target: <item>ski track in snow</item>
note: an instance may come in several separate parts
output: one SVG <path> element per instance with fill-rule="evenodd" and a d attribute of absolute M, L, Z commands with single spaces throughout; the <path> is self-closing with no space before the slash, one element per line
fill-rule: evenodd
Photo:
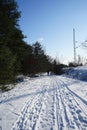
<path fill-rule="evenodd" d="M 23 106 L 21 110 L 20 114 L 17 119 L 14 123 L 11 129 L 12 130 L 87 130 L 87 101 L 82 98 L 69 88 L 68 84 L 68 80 L 67 78 L 63 78 L 59 76 L 48 76 L 50 77 L 43 78 L 42 79 L 40 82 L 40 83 L 35 82 L 36 84 L 36 88 L 39 84 L 40 85 L 39 89 L 40 89 L 37 93 L 29 95 L 26 96 L 30 96 L 29 97 Z M 6 103 L 7 101 L 9 102 L 11 100 L 7 100 L 6 98 Z M 0 130 L 2 130 L 2 127 L 0 127 Z M 17 98 L 14 99 L 17 100 Z M 5 99 L 4 102 L 5 104 Z M 48 78 L 48 80 L 46 79 Z M 72 85 L 72 82 L 71 83 Z"/>
<path fill-rule="evenodd" d="M 69 129 L 82 130 L 86 130 L 87 128 L 87 116 L 83 106 L 85 106 L 87 111 L 87 105 L 86 107 L 83 101 L 82 103 L 82 99 L 81 101 L 80 98 L 79 98 L 71 91 L 70 90 L 67 85 L 68 84 L 66 84 L 62 81 L 61 80 L 59 84 L 57 81 L 60 97 L 62 105 L 61 108 L 64 108 L 62 109 L 63 113 L 63 118 L 65 118 L 66 124 L 65 122 L 66 126 L 66 129 L 71 130 Z M 60 130 L 64 129 L 62 128 L 60 129 L 58 130 Z M 80 101 L 80 105 L 79 103 Z M 65 127 L 64 128 L 65 130 Z"/>

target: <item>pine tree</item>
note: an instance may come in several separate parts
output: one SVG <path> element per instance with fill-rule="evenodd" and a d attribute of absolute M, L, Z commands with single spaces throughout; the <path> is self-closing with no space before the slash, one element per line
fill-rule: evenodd
<path fill-rule="evenodd" d="M 44 50 L 42 46 L 39 42 L 35 42 L 37 43 L 33 44 L 32 48 L 33 46 L 33 60 L 34 58 L 33 62 L 33 66 L 32 64 L 33 68 L 34 73 L 42 72 L 46 72 L 49 68 L 49 64 L 48 57 L 46 55 Z"/>
<path fill-rule="evenodd" d="M 15 70 L 14 66 L 16 59 L 16 57 L 12 55 L 11 50 L 10 52 L 9 48 L 5 47 L 1 47 L 3 48 L 0 48 L 0 84 L 3 85 L 14 82 L 15 78 L 14 80 L 15 74 Z"/>
<path fill-rule="evenodd" d="M 20 62 L 17 62 L 17 55 L 14 53 L 15 49 L 13 52 L 13 47 L 17 46 L 18 42 L 17 41 L 19 40 L 21 42 L 23 38 L 23 35 L 20 29 L 19 30 L 18 21 L 20 17 L 20 12 L 18 11 L 18 7 L 16 2 L 14 1 L 16 0 L 0 0 L 0 85 L 5 84 L 3 85 L 10 83 L 14 81 L 15 76 L 17 72 L 17 64 Z"/>
<path fill-rule="evenodd" d="M 7 44 L 9 41 L 11 34 L 14 32 L 15 28 L 18 28 L 18 20 L 20 17 L 20 12 L 18 12 L 18 10 L 17 3 L 13 0 L 1 0 L 0 3 L 0 43 L 5 44 Z"/>

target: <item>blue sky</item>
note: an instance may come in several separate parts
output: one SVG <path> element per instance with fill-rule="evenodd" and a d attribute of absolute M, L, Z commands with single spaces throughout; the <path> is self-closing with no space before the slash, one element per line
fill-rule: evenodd
<path fill-rule="evenodd" d="M 38 40 L 42 42 L 40 43 L 45 47 L 46 51 L 47 54 L 55 58 L 56 57 L 58 57 L 60 61 L 64 63 L 65 62 L 72 61 L 73 59 L 73 28 L 75 28 L 76 34 L 76 41 L 78 41 L 77 46 L 82 42 L 87 39 L 87 0 L 16 0 L 18 4 L 19 8 L 19 9 L 21 12 L 21 17 L 19 23 L 21 29 L 26 36 L 27 34 L 27 39 L 26 37 L 25 41 L 30 44 L 34 43 Z M 77 55 L 82 55 L 80 56 L 85 57 L 87 56 L 87 52 L 81 47 L 77 49 Z"/>

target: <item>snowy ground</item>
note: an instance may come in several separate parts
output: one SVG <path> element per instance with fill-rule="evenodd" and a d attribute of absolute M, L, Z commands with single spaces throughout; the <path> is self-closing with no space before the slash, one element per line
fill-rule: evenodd
<path fill-rule="evenodd" d="M 83 81 L 87 81 L 87 66 L 77 66 L 79 67 L 74 67 L 66 68 L 65 73 L 66 71 L 65 76 L 77 79 Z"/>
<path fill-rule="evenodd" d="M 17 86 L 13 89 L 8 92 L 0 93 L 0 130 L 87 130 L 87 82 L 84 82 L 60 76 L 41 76 L 43 77 L 33 78 L 25 81 L 25 82 L 17 84 Z"/>

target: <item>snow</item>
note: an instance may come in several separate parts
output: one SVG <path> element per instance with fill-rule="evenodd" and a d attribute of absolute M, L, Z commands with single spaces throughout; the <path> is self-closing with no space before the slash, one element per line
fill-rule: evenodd
<path fill-rule="evenodd" d="M 69 77 L 79 79 L 77 80 L 87 81 L 87 66 L 80 66 L 78 67 L 73 68 L 75 67 L 73 67 L 66 69 L 66 75 Z"/>
<path fill-rule="evenodd" d="M 0 130 L 87 130 L 87 82 L 84 82 L 76 79 L 72 79 L 67 77 L 59 76 L 51 75 L 53 76 L 44 76 L 33 78 L 28 78 L 23 82 L 19 83 L 11 90 L 7 92 L 0 92 Z"/>

